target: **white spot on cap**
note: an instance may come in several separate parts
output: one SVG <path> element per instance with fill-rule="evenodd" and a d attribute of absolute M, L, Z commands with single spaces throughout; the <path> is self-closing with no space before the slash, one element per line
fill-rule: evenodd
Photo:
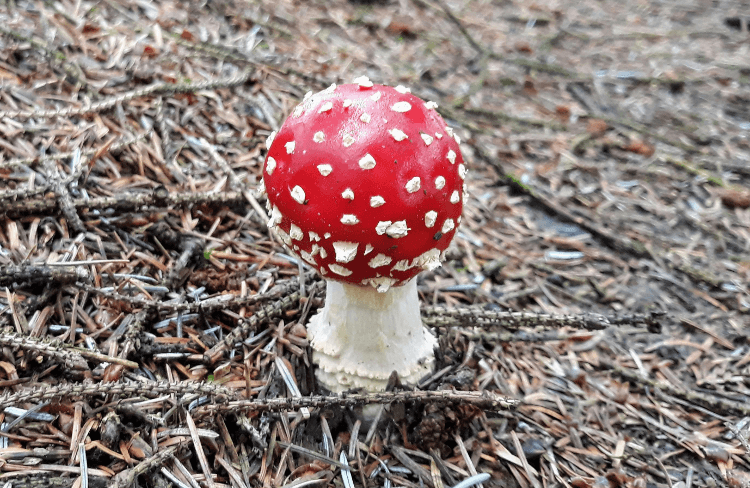
<path fill-rule="evenodd" d="M 453 137 L 456 143 L 460 145 L 461 141 L 461 140 L 457 133 L 456 135 L 454 132 Z"/>
<path fill-rule="evenodd" d="M 400 101 L 395 103 L 395 104 L 391 106 L 391 110 L 396 112 L 403 113 L 408 112 L 411 108 L 411 104 L 408 102 L 404 101 Z"/>
<path fill-rule="evenodd" d="M 379 221 L 377 225 L 375 230 L 378 235 L 384 235 L 388 227 L 392 224 L 392 221 Z"/>
<path fill-rule="evenodd" d="M 371 244 L 367 244 L 364 253 L 364 255 L 368 255 L 370 253 L 374 250 L 374 248 Z"/>
<path fill-rule="evenodd" d="M 453 137 L 454 133 L 452 128 L 450 127 L 446 127 L 445 130 L 446 134 L 448 134 L 448 136 Z"/>
<path fill-rule="evenodd" d="M 458 169 L 458 174 L 459 176 L 462 180 L 465 179 L 467 172 L 466 168 L 464 164 L 459 164 Z"/>
<path fill-rule="evenodd" d="M 397 92 L 398 92 L 402 94 L 411 93 L 411 91 L 409 88 L 402 86 L 404 85 L 399 85 L 394 88 Z"/>
<path fill-rule="evenodd" d="M 451 195 L 450 200 L 450 201 L 453 205 L 454 204 L 458 203 L 460 199 L 459 192 L 456 190 L 455 189 Z"/>
<path fill-rule="evenodd" d="M 295 149 L 295 141 L 290 141 L 285 144 L 285 147 L 288 154 L 293 154 Z"/>
<path fill-rule="evenodd" d="M 429 250 L 417 257 L 414 261 L 414 265 L 422 268 L 426 270 L 432 270 L 436 268 L 441 266 L 440 255 L 440 251 L 435 248 Z"/>
<path fill-rule="evenodd" d="M 373 85 L 372 81 L 370 81 L 368 77 L 364 76 L 361 76 L 353 80 L 353 82 L 364 88 L 371 88 Z"/>
<path fill-rule="evenodd" d="M 358 243 L 352 242 L 338 241 L 332 243 L 336 256 L 336 261 L 342 263 L 347 263 L 352 261 L 356 256 L 358 245 Z"/>
<path fill-rule="evenodd" d="M 380 91 L 376 92 L 370 97 L 372 101 L 377 101 L 381 98 L 382 94 Z"/>
<path fill-rule="evenodd" d="M 355 139 L 349 134 L 345 134 L 343 137 L 343 143 L 344 147 L 348 147 L 352 145 L 355 141 Z"/>
<path fill-rule="evenodd" d="M 436 102 L 432 101 L 428 101 L 424 103 L 425 108 L 434 110 L 435 109 L 439 106 L 438 105 Z"/>
<path fill-rule="evenodd" d="M 324 234 L 324 239 L 329 239 L 331 236 L 332 235 L 328 232 L 327 232 L 325 233 Z"/>
<path fill-rule="evenodd" d="M 261 178 L 259 184 L 257 188 L 257 192 L 261 195 L 266 195 L 266 190 L 264 178 Z"/>
<path fill-rule="evenodd" d="M 274 158 L 269 156 L 266 161 L 266 171 L 268 175 L 272 175 L 276 167 L 276 162 Z"/>
<path fill-rule="evenodd" d="M 403 141 L 403 140 L 407 138 L 407 136 L 404 132 L 399 129 L 392 129 L 388 131 L 397 142 Z"/>
<path fill-rule="evenodd" d="M 317 263 L 314 258 L 312 254 L 306 251 L 302 250 L 299 253 L 303 260 L 309 264 L 313 266 L 317 266 Z"/>
<path fill-rule="evenodd" d="M 294 110 L 292 116 L 293 114 L 293 117 L 297 118 L 301 116 L 305 108 L 303 103 L 297 105 Z"/>
<path fill-rule="evenodd" d="M 316 232 L 310 231 L 308 232 L 309 240 L 312 241 L 316 242 L 320 241 L 320 237 Z"/>
<path fill-rule="evenodd" d="M 343 276 L 348 276 L 352 274 L 352 271 L 340 265 L 336 264 L 331 264 L 328 266 L 333 273 Z"/>
<path fill-rule="evenodd" d="M 290 229 L 289 234 L 291 238 L 298 241 L 303 239 L 304 238 L 304 234 L 300 228 L 296 225 L 292 223 L 290 226 Z"/>
<path fill-rule="evenodd" d="M 401 220 L 393 223 L 389 225 L 386 229 L 385 233 L 390 237 L 394 238 L 398 238 L 405 237 L 410 229 L 408 228 L 405 220 Z"/>
<path fill-rule="evenodd" d="M 271 147 L 275 137 L 278 134 L 276 133 L 278 132 L 274 131 L 266 138 L 266 142 L 265 142 L 267 150 L 270 150 Z"/>
<path fill-rule="evenodd" d="M 442 139 L 443 135 L 441 133 L 437 132 L 436 131 L 435 136 L 438 139 Z"/>
<path fill-rule="evenodd" d="M 327 102 L 323 103 L 318 111 L 318 113 L 321 113 L 329 111 L 333 108 L 333 105 L 331 101 L 325 101 Z"/>
<path fill-rule="evenodd" d="M 354 198 L 354 194 L 353 192 L 349 187 L 342 192 L 342 196 L 344 199 L 353 200 Z"/>
<path fill-rule="evenodd" d="M 277 206 L 274 205 L 272 209 L 270 218 L 268 222 L 268 227 L 274 227 L 279 224 L 282 220 L 283 216 Z"/>
<path fill-rule="evenodd" d="M 368 278 L 361 281 L 362 285 L 370 285 L 374 287 L 380 293 L 384 293 L 388 291 L 390 287 L 398 281 L 396 279 L 388 277 L 376 277 L 374 278 Z"/>
<path fill-rule="evenodd" d="M 304 204 L 305 200 L 305 193 L 303 189 L 299 186 L 297 184 L 290 192 L 292 198 L 300 204 Z"/>
<path fill-rule="evenodd" d="M 365 123 L 369 123 L 371 120 L 371 115 L 367 113 L 364 113 L 360 116 L 360 120 Z"/>
<path fill-rule="evenodd" d="M 449 150 L 447 154 L 447 158 L 450 162 L 451 164 L 455 164 L 456 157 L 456 153 L 452 150 Z"/>
<path fill-rule="evenodd" d="M 328 176 L 332 171 L 332 166 L 329 164 L 321 164 L 316 166 L 318 170 L 322 176 Z"/>
<path fill-rule="evenodd" d="M 367 170 L 372 169 L 376 166 L 376 162 L 374 158 L 368 153 L 360 159 L 358 163 L 361 169 L 363 169 Z"/>
<path fill-rule="evenodd" d="M 426 146 L 429 146 L 433 141 L 433 137 L 428 134 L 424 133 L 420 133 L 420 135 L 424 142 Z"/>
<path fill-rule="evenodd" d="M 370 199 L 370 205 L 372 208 L 376 208 L 381 206 L 385 203 L 385 199 L 381 196 L 372 196 Z"/>
<path fill-rule="evenodd" d="M 405 187 L 408 193 L 414 193 L 420 189 L 421 185 L 421 181 L 420 177 L 415 177 L 411 179 L 406 183 Z"/>
<path fill-rule="evenodd" d="M 344 214 L 341 218 L 340 220 L 342 224 L 349 225 L 354 225 L 358 223 L 359 223 L 359 219 L 353 214 Z"/>
<path fill-rule="evenodd" d="M 332 83 L 328 88 L 324 89 L 321 93 L 331 93 L 335 91 L 337 87 L 336 83 Z"/>
<path fill-rule="evenodd" d="M 311 91 L 307 91 L 303 98 L 303 102 L 304 102 L 311 98 L 313 94 L 313 92 Z"/>
<path fill-rule="evenodd" d="M 317 143 L 321 143 L 325 141 L 325 136 L 324 132 L 320 131 L 316 131 L 313 138 L 313 141 Z"/>
<path fill-rule="evenodd" d="M 440 190 L 441 189 L 444 187 L 446 182 L 444 177 L 442 176 L 438 176 L 437 178 L 436 176 L 435 183 L 436 189 Z"/>
<path fill-rule="evenodd" d="M 425 215 L 425 224 L 427 228 L 432 228 L 434 225 L 436 221 L 437 217 L 437 212 L 435 211 L 428 211 Z"/>
<path fill-rule="evenodd" d="M 368 264 L 371 268 L 375 268 L 387 265 L 392 262 L 392 258 L 381 253 L 379 253 L 368 262 Z"/>
<path fill-rule="evenodd" d="M 327 257 L 327 252 L 324 248 L 320 247 L 319 253 L 322 259 L 326 259 Z"/>
<path fill-rule="evenodd" d="M 392 270 L 399 271 L 407 271 L 414 266 L 410 264 L 410 263 L 408 259 L 402 259 L 404 260 L 399 260 L 392 268 Z"/>
<path fill-rule="evenodd" d="M 284 231 L 280 228 L 276 227 L 276 231 L 278 235 L 281 239 L 288 247 L 292 247 L 292 242 L 290 236 Z"/>
<path fill-rule="evenodd" d="M 453 219 L 446 219 L 442 227 L 441 232 L 444 234 L 454 229 L 455 225 Z"/>

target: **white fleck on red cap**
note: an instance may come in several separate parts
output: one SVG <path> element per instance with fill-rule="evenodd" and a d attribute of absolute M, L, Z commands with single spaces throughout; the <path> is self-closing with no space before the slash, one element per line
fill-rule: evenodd
<path fill-rule="evenodd" d="M 276 228 L 289 247 L 293 247 L 300 257 L 329 278 L 353 284 L 375 286 L 380 292 L 402 284 L 423 269 L 432 269 L 440 265 L 440 256 L 452 239 L 462 211 L 465 170 L 457 138 L 435 110 L 436 104 L 422 101 L 404 89 L 374 84 L 362 76 L 354 84 L 336 85 L 306 98 L 267 143 L 269 148 L 263 175 L 268 200 L 273 210 L 270 225 Z"/>

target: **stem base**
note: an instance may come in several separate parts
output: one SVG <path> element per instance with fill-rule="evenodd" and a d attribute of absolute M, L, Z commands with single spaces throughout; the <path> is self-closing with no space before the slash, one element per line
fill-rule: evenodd
<path fill-rule="evenodd" d="M 434 362 L 434 348 L 438 344 L 435 336 L 422 325 L 415 279 L 402 286 L 390 288 L 386 293 L 380 293 L 370 287 L 363 287 L 328 280 L 325 307 L 309 320 L 308 337 L 315 352 L 312 359 L 319 366 L 316 375 L 322 386 L 336 394 L 352 388 L 363 388 L 369 391 L 384 391 L 391 373 L 395 371 L 403 382 L 412 384 L 433 371 Z"/>

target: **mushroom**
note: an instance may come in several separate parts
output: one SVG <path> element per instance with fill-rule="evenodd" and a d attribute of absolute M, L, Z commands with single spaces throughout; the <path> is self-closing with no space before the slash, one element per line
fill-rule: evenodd
<path fill-rule="evenodd" d="M 438 267 L 461 219 L 465 171 L 458 138 L 437 113 L 435 102 L 424 102 L 402 87 L 377 86 L 363 76 L 352 84 L 334 85 L 316 94 L 308 93 L 278 131 L 267 138 L 268 155 L 262 172 L 271 216 L 269 224 L 289 248 L 328 280 L 325 307 L 309 321 L 308 330 L 319 382 L 332 393 L 360 387 L 372 391 L 383 391 L 393 370 L 404 383 L 415 383 L 433 370 L 436 338 L 421 322 L 415 276 L 421 271 Z"/>

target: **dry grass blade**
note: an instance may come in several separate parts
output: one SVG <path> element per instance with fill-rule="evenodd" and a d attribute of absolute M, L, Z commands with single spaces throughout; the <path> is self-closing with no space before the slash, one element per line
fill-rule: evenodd
<path fill-rule="evenodd" d="M 195 451 L 196 454 L 200 463 L 201 468 L 205 477 L 205 482 L 209 488 L 214 488 L 215 486 L 212 473 L 202 446 L 201 440 L 194 422 L 189 412 L 186 412 L 185 414 L 188 427 Z"/>
<path fill-rule="evenodd" d="M 320 460 L 326 463 L 348 472 L 350 469 L 349 464 L 342 461 L 340 462 L 332 458 L 303 447 L 281 441 L 277 441 L 277 444 L 284 448 L 287 448 L 293 451 L 311 458 Z"/>

